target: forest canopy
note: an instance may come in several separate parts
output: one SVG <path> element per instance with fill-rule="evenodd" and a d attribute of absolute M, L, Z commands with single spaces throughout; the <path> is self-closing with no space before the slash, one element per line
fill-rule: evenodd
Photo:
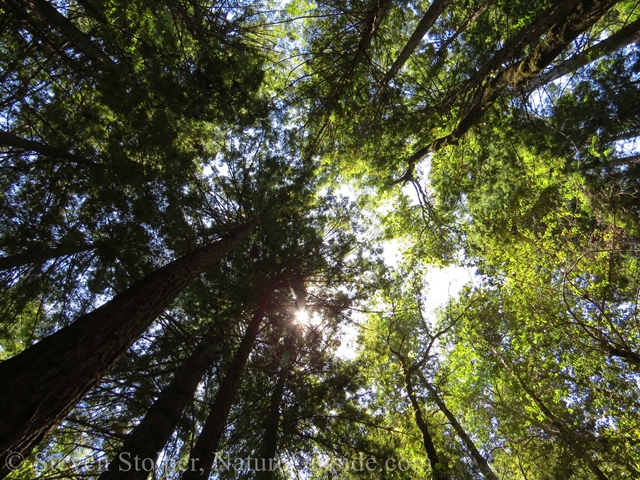
<path fill-rule="evenodd" d="M 418 479 L 563 480 L 640 478 L 640 7 L 635 1 L 595 0 L 282 0 L 0 0 L 0 478 L 16 479 Z"/>

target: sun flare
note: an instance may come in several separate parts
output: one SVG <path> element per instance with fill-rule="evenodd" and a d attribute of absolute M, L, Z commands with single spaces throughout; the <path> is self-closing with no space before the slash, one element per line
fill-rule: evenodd
<path fill-rule="evenodd" d="M 302 324 L 308 324 L 310 321 L 310 316 L 307 310 L 301 309 L 303 310 L 298 310 L 295 315 L 297 323 Z"/>

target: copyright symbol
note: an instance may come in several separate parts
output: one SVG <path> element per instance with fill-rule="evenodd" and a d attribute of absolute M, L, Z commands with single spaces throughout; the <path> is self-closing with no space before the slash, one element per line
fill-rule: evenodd
<path fill-rule="evenodd" d="M 24 457 L 21 453 L 17 452 L 10 452 L 7 456 L 5 460 L 5 464 L 8 470 L 12 471 L 16 469 L 24 459 Z"/>

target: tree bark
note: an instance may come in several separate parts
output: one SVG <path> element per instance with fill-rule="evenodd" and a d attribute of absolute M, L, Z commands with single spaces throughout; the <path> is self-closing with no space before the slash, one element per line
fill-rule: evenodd
<path fill-rule="evenodd" d="M 405 385 L 409 399 L 413 409 L 416 423 L 423 436 L 423 441 L 428 459 L 430 463 L 434 480 L 449 480 L 450 476 L 446 473 L 435 448 L 432 437 L 430 433 L 429 428 L 424 418 L 414 390 L 410 372 L 403 363 L 403 368 L 405 379 Z"/>
<path fill-rule="evenodd" d="M 134 428 L 115 457 L 111 462 L 107 470 L 100 475 L 99 480 L 127 479 L 132 480 L 145 480 L 151 473 L 141 469 L 130 468 L 135 458 L 139 458 L 141 462 L 150 457 L 154 465 L 159 454 L 170 438 L 185 408 L 192 397 L 207 368 L 211 364 L 219 343 L 219 335 L 211 332 L 203 338 L 189 358 L 185 361 L 177 371 L 172 381 L 161 393 L 139 425 Z"/>
<path fill-rule="evenodd" d="M 281 414 L 280 410 L 284 395 L 284 387 L 285 387 L 288 368 L 281 368 L 278 377 L 276 385 L 270 399 L 270 406 L 267 418 L 265 424 L 265 430 L 260 457 L 262 463 L 260 466 L 263 470 L 257 470 L 255 480 L 275 480 L 276 457 L 278 442 L 278 433 Z"/>
<path fill-rule="evenodd" d="M 382 79 L 382 86 L 386 86 L 390 81 L 404 65 L 414 51 L 418 46 L 422 39 L 452 0 L 434 0 L 425 14 L 420 21 L 398 57 Z"/>
<path fill-rule="evenodd" d="M 453 414 L 447 407 L 445 403 L 439 395 L 435 388 L 428 382 L 424 379 L 426 388 L 427 388 L 438 407 L 444 414 L 462 441 L 485 478 L 491 480 L 498 480 L 498 478 L 491 468 L 487 460 L 480 454 L 473 441 L 469 436 Z"/>
<path fill-rule="evenodd" d="M 622 28 L 617 32 L 606 39 L 565 61 L 558 65 L 550 71 L 532 80 L 527 87 L 527 91 L 532 91 L 580 68 L 596 60 L 601 57 L 640 40 L 640 19 Z"/>
<path fill-rule="evenodd" d="M 240 386 L 243 373 L 249 356 L 251 352 L 265 314 L 267 302 L 271 294 L 278 284 L 276 281 L 263 295 L 255 312 L 245 331 L 244 335 L 224 378 L 217 392 L 209 414 L 190 456 L 188 467 L 181 476 L 181 480 L 200 480 L 209 478 L 217 450 L 225 428 L 230 410 L 235 396 Z"/>
<path fill-rule="evenodd" d="M 416 163 L 426 156 L 458 141 L 473 126 L 481 119 L 485 111 L 490 108 L 498 97 L 508 86 L 512 87 L 513 93 L 517 93 L 523 90 L 531 80 L 541 73 L 567 46 L 585 30 L 591 26 L 610 8 L 617 3 L 616 0 L 582 0 L 576 7 L 572 9 L 569 16 L 562 23 L 556 23 L 528 57 L 508 67 L 489 82 L 485 88 L 477 95 L 471 107 L 459 122 L 453 132 L 432 142 L 416 152 L 409 158 L 407 172 L 393 184 L 411 180 Z"/>
<path fill-rule="evenodd" d="M 553 27 L 556 23 L 566 21 L 567 17 L 580 0 L 560 0 L 539 15 L 527 26 L 510 39 L 506 41 L 505 45 L 494 54 L 491 59 L 443 100 L 435 111 L 443 112 L 450 108 L 453 102 L 464 97 L 469 91 L 481 88 L 483 82 L 504 65 L 515 61 L 516 57 L 529 45 L 538 40 L 543 33 Z"/>
<path fill-rule="evenodd" d="M 0 382 L 3 388 L 0 397 L 0 479 L 7 475 L 5 460 L 9 452 L 18 452 L 26 456 L 51 428 L 64 419 L 68 413 L 101 378 L 139 337 L 182 289 L 196 276 L 217 264 L 227 253 L 250 234 L 253 226 L 246 226 L 227 238 L 199 249 L 177 259 L 152 273 L 105 304 L 14 357 L 0 364 Z"/>
<path fill-rule="evenodd" d="M 94 249 L 94 245 L 81 244 L 79 245 L 61 245 L 54 247 L 49 247 L 36 250 L 34 249 L 25 253 L 4 257 L 0 257 L 0 271 L 6 270 L 30 264 L 41 264 L 46 261 L 87 251 Z"/>
<path fill-rule="evenodd" d="M 363 57 L 379 27 L 381 21 L 387 13 L 392 3 L 392 0 L 376 0 L 375 7 L 368 16 L 366 22 L 366 29 L 360 41 L 355 54 L 341 82 L 343 84 L 351 79 L 355 72 L 356 67 Z"/>
<path fill-rule="evenodd" d="M 51 4 L 45 0 L 1 0 L 8 10 L 21 17 L 29 24 L 33 22 L 42 23 L 53 27 L 67 40 L 76 52 L 85 56 L 96 63 L 108 72 L 115 73 L 119 71 L 119 66 L 86 34 L 73 24 L 68 18 L 63 15 Z"/>
<path fill-rule="evenodd" d="M 264 434 L 260 456 L 261 462 L 260 469 L 256 468 L 256 475 L 255 480 L 276 480 L 275 470 L 277 466 L 276 459 L 278 444 L 279 429 L 281 416 L 281 406 L 283 401 L 287 376 L 295 360 L 294 349 L 294 330 L 288 327 L 289 333 L 285 338 L 283 350 L 278 356 L 279 370 L 277 381 L 270 398 L 269 409 L 268 415 L 264 423 Z M 305 306 L 306 291 L 303 282 L 297 282 L 292 285 L 296 296 L 296 308 L 299 310 Z"/>
<path fill-rule="evenodd" d="M 70 153 L 63 149 L 23 138 L 12 133 L 0 130 L 0 146 L 16 148 L 25 151 L 33 152 L 44 156 L 48 156 L 67 160 L 82 165 L 95 166 L 99 165 L 94 162 L 83 157 Z"/>

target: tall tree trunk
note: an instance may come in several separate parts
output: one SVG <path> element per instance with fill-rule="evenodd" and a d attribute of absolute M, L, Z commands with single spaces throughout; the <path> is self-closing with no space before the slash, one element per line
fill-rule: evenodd
<path fill-rule="evenodd" d="M 606 39 L 580 53 L 561 63 L 548 72 L 532 80 L 527 87 L 527 91 L 532 91 L 580 68 L 596 60 L 601 57 L 640 40 L 640 19 L 622 28 L 617 32 Z"/>
<path fill-rule="evenodd" d="M 370 45 L 374 36 L 377 32 L 379 26 L 382 20 L 387 13 L 392 3 L 392 0 L 375 0 L 375 6 L 366 19 L 366 27 L 355 54 L 341 82 L 343 84 L 349 81 L 355 73 L 356 68 L 364 56 L 366 51 Z"/>
<path fill-rule="evenodd" d="M 176 372 L 172 381 L 161 393 L 139 425 L 134 428 L 107 469 L 100 475 L 99 480 L 125 479 L 132 480 L 144 480 L 149 477 L 149 472 L 139 469 L 130 468 L 135 458 L 139 458 L 141 462 L 150 457 L 155 465 L 159 453 L 165 446 L 174 431 L 179 420 L 184 410 L 194 393 L 206 370 L 212 361 L 219 343 L 219 335 L 210 331 L 201 341 L 191 355 Z"/>
<path fill-rule="evenodd" d="M 498 478 L 491 468 L 487 460 L 480 454 L 473 441 L 469 436 L 453 414 L 448 408 L 436 390 L 427 380 L 423 378 L 425 385 L 438 407 L 444 414 L 452 426 L 456 433 L 462 441 L 485 478 L 491 480 L 498 480 Z"/>
<path fill-rule="evenodd" d="M 243 373 L 249 356 L 251 352 L 265 314 L 267 303 L 272 292 L 276 289 L 279 282 L 274 282 L 263 295 L 254 314 L 245 331 L 244 335 L 224 378 L 217 392 L 209 414 L 196 443 L 190 454 L 188 466 L 180 480 L 200 480 L 209 478 L 212 467 L 234 398 L 240 386 Z"/>
<path fill-rule="evenodd" d="M 584 0 L 571 10 L 570 14 L 564 21 L 556 23 L 528 57 L 508 67 L 489 82 L 476 96 L 471 106 L 455 128 L 449 135 L 439 138 L 417 151 L 409 158 L 407 171 L 401 178 L 393 182 L 395 184 L 412 180 L 416 163 L 430 153 L 435 152 L 449 145 L 454 144 L 476 124 L 482 117 L 485 111 L 490 108 L 499 96 L 508 86 L 512 87 L 514 93 L 518 93 L 529 84 L 531 80 L 541 73 L 564 49 L 584 31 L 595 23 L 610 8 L 618 2 L 615 0 Z"/>
<path fill-rule="evenodd" d="M 45 156 L 67 160 L 80 165 L 97 166 L 98 164 L 92 161 L 78 155 L 70 153 L 66 150 L 57 147 L 53 147 L 46 144 L 26 139 L 12 133 L 0 130 L 0 146 L 16 148 L 23 151 L 32 152 Z"/>
<path fill-rule="evenodd" d="M 268 416 L 265 423 L 265 431 L 261 451 L 259 457 L 263 463 L 260 466 L 263 470 L 257 470 L 255 480 L 275 480 L 276 457 L 278 441 L 278 434 L 281 414 L 280 410 L 284 395 L 284 387 L 285 387 L 288 368 L 281 368 L 279 373 L 277 382 L 270 398 L 270 402 Z"/>
<path fill-rule="evenodd" d="M 81 244 L 79 245 L 61 245 L 54 247 L 50 247 L 38 249 L 32 249 L 28 252 L 6 257 L 0 257 L 0 271 L 6 270 L 30 264 L 40 264 L 46 261 L 87 251 L 94 249 L 94 245 Z"/>
<path fill-rule="evenodd" d="M 506 64 L 514 63 L 525 47 L 539 40 L 540 36 L 559 22 L 565 22 L 568 16 L 580 0 L 559 0 L 535 18 L 532 22 L 506 41 L 504 45 L 476 72 L 445 98 L 434 110 L 441 113 L 449 109 L 453 102 L 463 98 L 469 91 L 480 89 L 485 81 Z"/>
<path fill-rule="evenodd" d="M 27 25 L 40 24 L 51 26 L 56 29 L 73 48 L 76 52 L 81 54 L 96 63 L 103 69 L 114 74 L 118 73 L 120 69 L 118 65 L 103 51 L 99 45 L 83 32 L 72 22 L 55 8 L 52 4 L 45 0 L 2 0 L 2 4 L 11 12 L 25 20 Z M 31 31 L 37 33 L 37 27 Z"/>
<path fill-rule="evenodd" d="M 386 86 L 390 81 L 403 66 L 418 46 L 422 39 L 452 0 L 434 0 L 427 11 L 418 24 L 412 35 L 395 61 L 383 78 L 382 82 L 382 86 Z"/>
<path fill-rule="evenodd" d="M 295 360 L 294 349 L 294 339 L 295 331 L 289 327 L 289 333 L 285 338 L 282 354 L 278 356 L 279 370 L 277 381 L 270 398 L 268 415 L 264 424 L 264 434 L 261 451 L 259 457 L 263 463 L 260 466 L 262 470 L 256 469 L 256 480 L 272 480 L 276 479 L 275 472 L 277 466 L 276 459 L 280 421 L 281 417 L 281 407 L 283 400 L 287 376 Z M 296 295 L 296 309 L 301 310 L 305 305 L 306 291 L 302 282 L 297 282 L 293 288 Z"/>
<path fill-rule="evenodd" d="M 416 423 L 423 436 L 423 441 L 428 459 L 430 463 L 434 480 L 449 480 L 450 478 L 441 462 L 436 450 L 427 424 L 423 417 L 421 408 L 417 400 L 413 384 L 411 380 L 411 371 L 407 369 L 403 361 L 403 368 L 405 379 L 405 385 L 409 399 L 413 409 Z"/>
<path fill-rule="evenodd" d="M 217 264 L 227 253 L 250 234 L 253 226 L 246 226 L 229 237 L 185 255 L 152 273 L 102 306 L 14 357 L 0 364 L 0 382 L 2 389 L 0 396 L 0 479 L 8 473 L 5 463 L 6 456 L 11 452 L 18 452 L 26 456 L 51 428 L 64 419 L 67 414 L 102 377 L 139 337 L 182 289 L 196 276 Z"/>

